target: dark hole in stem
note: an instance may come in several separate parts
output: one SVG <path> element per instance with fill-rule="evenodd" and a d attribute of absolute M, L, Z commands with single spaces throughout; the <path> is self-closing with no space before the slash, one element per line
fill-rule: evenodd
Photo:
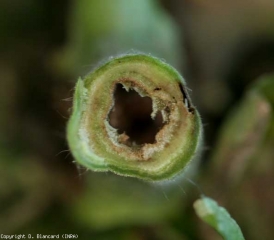
<path fill-rule="evenodd" d="M 134 90 L 129 90 L 129 93 L 124 89 L 122 84 L 117 84 L 114 93 L 114 106 L 109 114 L 109 122 L 111 126 L 117 129 L 119 134 L 125 133 L 129 138 L 130 144 L 135 143 L 138 145 L 141 145 L 147 143 L 155 143 L 155 137 L 158 132 L 164 125 L 162 115 L 159 111 L 154 119 L 151 118 L 152 108 L 152 99 L 149 97 L 142 97 Z"/>

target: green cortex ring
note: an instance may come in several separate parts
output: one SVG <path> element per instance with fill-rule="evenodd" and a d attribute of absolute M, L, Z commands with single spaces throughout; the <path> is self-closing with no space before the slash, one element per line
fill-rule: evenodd
<path fill-rule="evenodd" d="M 191 160 L 197 152 L 201 137 L 201 124 L 199 114 L 192 104 L 187 92 L 184 80 L 176 70 L 161 60 L 144 54 L 132 54 L 112 58 L 89 74 L 83 80 L 79 79 L 76 86 L 73 103 L 73 111 L 68 124 L 68 142 L 73 155 L 78 163 L 94 171 L 111 171 L 124 176 L 130 176 L 153 181 L 167 179 L 182 171 Z"/>

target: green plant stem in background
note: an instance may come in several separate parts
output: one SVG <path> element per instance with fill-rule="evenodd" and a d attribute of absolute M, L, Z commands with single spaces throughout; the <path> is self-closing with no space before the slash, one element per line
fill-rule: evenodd
<path fill-rule="evenodd" d="M 274 81 L 273 76 L 269 75 L 259 78 L 248 90 L 243 99 L 230 114 L 222 128 L 218 143 L 213 154 L 212 161 L 213 167 L 212 169 L 217 175 L 224 176 L 224 171 L 227 178 L 228 182 L 235 184 L 239 182 L 244 177 L 244 173 L 249 167 L 253 159 L 259 158 L 262 153 L 258 153 L 269 136 L 272 140 L 274 134 L 271 135 L 271 126 L 273 126 L 273 111 L 274 101 L 273 97 Z"/>
<path fill-rule="evenodd" d="M 273 182 L 274 170 L 274 164 L 273 160 L 274 152 L 274 116 L 273 112 L 274 102 L 274 74 L 270 75 L 264 75 L 255 81 L 247 90 L 244 95 L 242 100 L 238 103 L 228 116 L 221 129 L 219 137 L 208 169 L 200 181 L 207 193 L 213 196 L 217 196 L 237 219 L 238 222 L 245 232 L 246 238 L 251 239 L 273 239 L 274 235 L 272 230 L 274 209 L 273 206 L 273 200 L 274 192 L 269 183 Z M 216 187 L 212 188 L 213 184 Z"/>
<path fill-rule="evenodd" d="M 151 54 L 165 60 L 177 68 L 181 67 L 184 56 L 181 46 L 180 29 L 172 17 L 163 9 L 158 0 L 99 0 L 76 0 L 71 10 L 69 16 L 68 43 L 58 55 L 54 62 L 58 65 L 57 74 L 70 75 L 65 79 L 75 79 L 79 76 L 85 75 L 99 60 L 134 49 Z M 77 199 L 76 207 L 69 207 L 68 211 L 72 211 L 73 217 L 88 227 L 104 229 L 127 225 L 141 225 L 158 224 L 162 221 L 173 218 L 179 213 L 178 208 L 182 209 L 185 201 L 181 201 L 185 196 L 179 191 L 170 188 L 163 193 L 162 187 L 157 188 L 154 184 L 145 184 L 137 179 L 125 179 L 120 176 L 112 174 L 97 174 L 92 171 L 85 175 L 85 190 Z M 191 169 L 194 169 L 195 165 L 191 163 Z M 180 186 L 185 184 L 176 181 Z M 192 174 L 189 169 L 186 174 Z M 169 200 L 165 198 L 166 193 Z"/>
<path fill-rule="evenodd" d="M 175 67 L 182 67 L 182 56 L 180 34 L 180 30 L 174 21 L 161 6 L 157 0 L 113 0 L 76 0 L 73 5 L 69 16 L 68 43 L 62 53 L 57 57 L 55 62 L 61 71 L 75 75 L 86 73 L 94 63 L 109 56 L 120 54 L 133 49 L 152 54 L 157 57 L 163 58 Z"/>
<path fill-rule="evenodd" d="M 242 234 L 241 230 L 235 221 L 226 210 L 225 208 L 219 206 L 215 201 L 210 198 L 206 197 L 202 197 L 202 198 L 194 202 L 194 208 L 196 212 L 197 215 L 205 222 L 211 226 L 226 240 L 244 240 L 243 234 Z"/>
<path fill-rule="evenodd" d="M 75 91 L 73 106 L 73 112 L 68 125 L 68 139 L 70 148 L 77 162 L 95 171 L 112 171 L 120 175 L 136 177 L 147 180 L 161 180 L 170 178 L 183 170 L 191 161 L 197 152 L 201 139 L 201 124 L 199 114 L 190 101 L 184 80 L 174 68 L 156 58 L 142 54 L 130 54 L 111 59 L 88 75 L 83 80 L 79 79 Z"/>

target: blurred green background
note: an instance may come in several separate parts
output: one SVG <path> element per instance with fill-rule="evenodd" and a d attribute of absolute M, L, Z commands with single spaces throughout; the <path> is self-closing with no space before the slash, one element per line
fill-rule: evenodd
<path fill-rule="evenodd" d="M 274 186 L 274 118 L 273 113 L 274 97 L 274 77 L 268 74 L 274 72 L 274 2 L 270 0 L 215 1 L 187 0 L 65 0 L 0 0 L 0 234 L 78 234 L 80 239 L 221 239 L 218 235 L 197 218 L 192 205 L 202 192 L 224 205 L 241 227 L 246 239 L 274 240 Z M 66 123 L 71 111 L 73 91 L 76 79 L 92 70 L 98 62 L 117 54 L 136 51 L 149 53 L 166 61 L 178 69 L 186 79 L 192 100 L 201 114 L 204 125 L 204 144 L 200 161 L 196 161 L 192 172 L 170 184 L 150 184 L 130 178 L 119 177 L 109 173 L 92 173 L 75 164 L 66 144 Z"/>

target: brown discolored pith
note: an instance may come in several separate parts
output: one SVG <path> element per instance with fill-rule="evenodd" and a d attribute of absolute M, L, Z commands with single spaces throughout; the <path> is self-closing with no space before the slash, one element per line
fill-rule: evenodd
<path fill-rule="evenodd" d="M 113 96 L 114 100 L 114 105 L 111 110 L 108 116 L 109 120 L 109 124 L 113 127 L 118 130 L 118 134 L 120 134 L 120 139 L 123 144 L 130 146 L 135 145 L 152 144 L 156 142 L 155 138 L 157 134 L 164 125 L 162 114 L 158 111 L 154 119 L 152 119 L 151 114 L 153 110 L 152 107 L 152 99 L 146 96 L 144 97 L 140 96 L 135 90 L 131 89 L 128 91 L 124 89 L 123 84 L 116 84 Z"/>

